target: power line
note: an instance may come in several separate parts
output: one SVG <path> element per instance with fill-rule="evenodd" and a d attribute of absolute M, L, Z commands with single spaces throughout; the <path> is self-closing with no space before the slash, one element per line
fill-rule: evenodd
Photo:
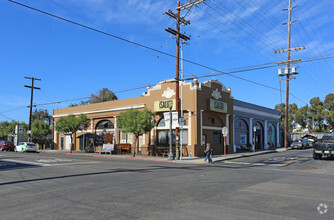
<path fill-rule="evenodd" d="M 22 6 L 39 12 L 50 16 L 59 19 L 85 28 L 102 34 L 107 35 L 114 38 L 136 45 L 155 52 L 163 54 L 170 57 L 174 57 L 175 58 L 176 56 L 167 53 L 135 42 L 108 33 L 76 22 L 67 19 L 35 8 L 23 4 L 12 0 L 7 0 L 11 2 Z M 218 75 L 220 75 L 229 74 L 239 72 L 250 71 L 250 70 L 234 71 L 228 73 L 197 63 L 189 60 L 183 59 L 186 62 L 205 68 L 222 73 Z M 229 76 L 234 77 L 236 77 L 235 78 L 253 83 L 259 85 L 269 88 L 271 88 L 263 84 L 238 77 L 231 75 Z M 321 58 L 319 59 L 315 59 L 313 60 L 327 59 L 329 58 Z M 260 69 L 262 68 L 255 68 L 251 70 L 254 70 Z M 268 67 L 261 67 L 264 68 L 270 68 Z M 277 90 L 276 88 L 273 89 Z M 139 87 L 142 88 L 144 87 Z M 135 88 L 138 89 L 140 88 Z"/>
<path fill-rule="evenodd" d="M 270 47 L 274 50 L 274 48 L 270 46 L 273 44 L 279 47 L 275 42 L 264 34 L 260 32 L 258 28 L 255 27 L 244 19 L 239 16 L 234 12 L 225 5 L 227 4 L 224 4 L 224 7 L 226 11 L 231 13 L 241 21 L 246 24 L 247 25 L 245 25 L 240 22 L 240 25 L 245 27 L 246 29 L 243 29 L 236 23 L 238 22 L 234 22 L 226 16 L 222 14 L 217 11 L 216 12 L 230 21 L 230 22 L 249 34 L 259 41 L 266 45 Z M 223 8 L 216 4 L 212 2 L 216 7 L 214 8 L 220 9 L 221 11 L 225 10 Z M 268 43 L 262 40 L 262 38 L 266 38 L 268 41 Z M 214 9 L 210 7 L 211 6 L 208 6 L 212 9 Z M 249 32 L 245 30 L 249 30 Z M 229 11 L 226 10 L 229 9 Z M 270 42 L 272 43 L 269 43 Z"/>

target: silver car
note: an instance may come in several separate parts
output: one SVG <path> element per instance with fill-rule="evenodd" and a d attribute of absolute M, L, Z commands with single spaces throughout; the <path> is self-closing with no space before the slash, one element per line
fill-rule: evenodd
<path fill-rule="evenodd" d="M 298 139 L 294 141 L 293 141 L 291 145 L 291 149 L 305 149 L 309 147 L 309 143 L 307 139 Z"/>

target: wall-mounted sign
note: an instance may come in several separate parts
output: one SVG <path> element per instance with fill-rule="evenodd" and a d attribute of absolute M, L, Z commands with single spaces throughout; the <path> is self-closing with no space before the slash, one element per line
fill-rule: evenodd
<path fill-rule="evenodd" d="M 213 111 L 224 113 L 227 113 L 227 103 L 221 101 L 213 100 L 215 99 L 210 99 L 210 110 Z"/>
<path fill-rule="evenodd" d="M 172 108 L 172 110 L 176 110 L 176 100 L 174 99 L 170 100 L 166 100 L 156 101 L 154 103 L 154 111 L 157 112 L 165 111 L 169 111 L 170 105 Z"/>

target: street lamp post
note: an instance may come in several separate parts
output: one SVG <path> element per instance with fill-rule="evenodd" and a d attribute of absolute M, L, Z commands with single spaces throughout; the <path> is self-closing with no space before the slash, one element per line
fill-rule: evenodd
<path fill-rule="evenodd" d="M 168 160 L 173 160 L 174 158 L 174 156 L 172 150 L 172 106 L 169 107 L 169 112 L 170 120 L 169 118 L 170 124 L 170 131 L 169 146 L 169 151 Z"/>

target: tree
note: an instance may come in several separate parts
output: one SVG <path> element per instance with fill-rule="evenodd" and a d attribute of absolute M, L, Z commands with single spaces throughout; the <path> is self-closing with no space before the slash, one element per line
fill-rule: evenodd
<path fill-rule="evenodd" d="M 69 134 L 70 134 L 71 141 L 71 145 L 70 152 L 72 153 L 73 138 L 73 134 L 79 130 L 82 130 L 88 127 L 88 123 L 89 123 L 88 119 L 86 115 L 85 115 L 82 114 L 77 117 L 76 117 L 73 115 L 69 115 L 61 118 L 56 122 L 55 127 L 55 128 L 58 133 Z"/>
<path fill-rule="evenodd" d="M 135 141 L 135 145 L 133 147 L 133 157 L 135 157 L 135 146 L 137 143 L 137 149 L 139 149 L 139 135 L 145 134 L 146 133 L 152 130 L 156 123 L 154 119 L 155 114 L 147 109 L 145 109 L 142 111 L 137 110 L 133 109 L 126 110 L 128 111 L 123 112 L 118 116 L 117 121 L 117 127 L 123 130 L 124 132 L 129 133 L 133 133 L 136 137 Z"/>
<path fill-rule="evenodd" d="M 306 105 L 302 107 L 296 111 L 295 115 L 295 119 L 298 124 L 304 129 L 310 124 L 310 118 L 308 105 Z"/>
<path fill-rule="evenodd" d="M 119 98 L 113 92 L 106 88 L 104 88 L 97 93 L 99 94 L 93 95 L 95 94 L 91 94 L 89 102 L 92 103 L 97 103 L 116 100 Z"/>
<path fill-rule="evenodd" d="M 50 127 L 52 122 L 52 117 L 53 116 L 49 115 L 48 110 L 44 110 L 40 109 L 39 110 L 35 109 L 35 110 L 32 114 L 32 122 L 37 121 L 43 121 L 49 124 Z"/>
<path fill-rule="evenodd" d="M 15 121 L 10 122 L 6 121 L 4 121 L 0 123 L 0 139 L 7 140 L 9 136 L 14 135 L 15 133 Z"/>
<path fill-rule="evenodd" d="M 36 120 L 32 123 L 31 128 L 32 134 L 35 141 L 38 145 L 43 144 L 43 143 L 47 138 L 48 135 L 52 133 L 51 129 L 49 124 L 43 121 L 39 120 Z"/>
<path fill-rule="evenodd" d="M 10 122 L 6 121 L 0 122 L 0 139 L 7 140 L 9 138 L 11 138 L 13 142 L 13 137 L 16 135 L 15 130 L 15 128 L 17 124 L 17 122 L 13 120 L 13 121 Z M 26 131 L 28 126 L 24 122 L 20 122 L 19 125 L 22 126 L 23 126 L 25 133 Z"/>
<path fill-rule="evenodd" d="M 100 91 L 96 94 L 92 94 L 90 95 L 90 99 L 86 101 L 81 101 L 80 103 L 76 104 L 71 103 L 69 106 L 69 107 L 73 107 L 77 106 L 90 104 L 104 102 L 109 101 L 118 100 L 118 97 L 111 91 L 107 88 L 103 88 L 102 90 L 98 90 Z"/>
<path fill-rule="evenodd" d="M 312 120 L 312 125 L 313 125 L 311 129 L 315 131 L 325 131 L 326 129 L 324 122 L 326 113 L 325 114 L 324 104 L 320 99 L 319 97 L 315 97 L 310 100 L 310 104 L 309 111 L 310 117 Z"/>
<path fill-rule="evenodd" d="M 325 118 L 328 125 L 333 131 L 334 127 L 334 93 L 329 93 L 325 98 L 324 102 L 325 114 Z"/>
<path fill-rule="evenodd" d="M 288 132 L 292 132 L 292 131 L 295 126 L 296 121 L 295 120 L 295 116 L 296 112 L 298 109 L 297 105 L 294 102 L 293 104 L 289 104 L 289 110 L 288 126 Z M 285 132 L 285 103 L 283 103 L 275 105 L 275 110 L 276 110 L 280 111 L 281 115 L 281 131 L 284 132 Z"/>

